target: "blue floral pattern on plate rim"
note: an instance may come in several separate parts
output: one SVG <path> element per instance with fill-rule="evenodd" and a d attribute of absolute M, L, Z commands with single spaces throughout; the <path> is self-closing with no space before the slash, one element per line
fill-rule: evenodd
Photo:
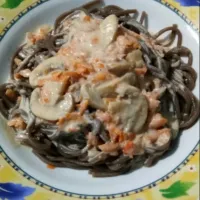
<path fill-rule="evenodd" d="M 17 200 L 25 200 L 25 197 L 32 195 L 35 191 L 37 189 L 30 187 L 24 186 L 20 184 L 14 183 L 0 183 L 0 199 Z"/>
<path fill-rule="evenodd" d="M 191 6 L 200 6 L 200 0 L 174 0 L 179 3 L 180 3 L 181 6 L 188 6 L 186 7 Z"/>

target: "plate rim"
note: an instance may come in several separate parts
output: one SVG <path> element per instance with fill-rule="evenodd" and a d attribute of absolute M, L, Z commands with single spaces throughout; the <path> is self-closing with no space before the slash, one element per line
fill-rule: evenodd
<path fill-rule="evenodd" d="M 195 146 L 184 160 L 168 173 L 160 178 L 148 184 L 135 189 L 123 192 L 105 195 L 105 194 L 100 195 L 90 194 L 84 194 L 71 192 L 54 187 L 39 180 L 30 175 L 22 169 L 14 162 L 12 160 L 6 153 L 0 145 L 0 154 L 5 160 L 14 170 L 18 172 L 25 178 L 38 186 L 48 190 L 55 193 L 64 193 L 65 196 L 83 198 L 90 198 L 95 199 L 96 197 L 99 199 L 108 198 L 112 197 L 113 198 L 129 196 L 136 193 L 142 192 L 148 189 L 150 189 L 157 186 L 158 184 L 167 180 L 175 174 L 179 172 L 190 160 L 198 151 L 199 150 L 200 140 L 199 140 Z"/>
<path fill-rule="evenodd" d="M 142 187 L 127 191 L 123 192 L 105 195 L 85 194 L 83 194 L 71 192 L 54 187 L 39 180 L 30 175 L 24 170 L 22 169 L 14 162 L 12 160 L 3 149 L 0 144 L 0 154 L 3 158 L 15 171 L 20 172 L 21 175 L 28 180 L 32 182 L 38 186 L 46 189 L 52 192 L 57 193 L 62 192 L 65 196 L 83 198 L 91 198 L 95 199 L 97 197 L 98 199 L 105 198 L 112 198 L 123 197 L 128 196 L 135 193 L 142 192 L 145 190 L 149 189 L 156 186 L 161 182 L 165 181 L 175 174 L 180 170 L 189 162 L 190 158 L 194 156 L 197 152 L 199 150 L 200 138 L 199 140 L 195 146 L 182 162 L 169 172 L 160 178 Z M 9 22 L 1 32 L 0 35 L 0 42 L 1 42 L 10 29 L 24 16 L 29 12 L 34 9 L 43 4 L 43 3 L 50 2 L 50 0 L 40 0 L 36 2 L 27 7 L 19 13 L 10 21 Z M 199 34 L 200 31 L 198 27 L 182 12 L 178 9 L 174 7 L 170 4 L 161 0 L 152 0 L 154 1 L 169 9 L 180 17 L 186 24 L 190 26 L 195 33 Z"/>

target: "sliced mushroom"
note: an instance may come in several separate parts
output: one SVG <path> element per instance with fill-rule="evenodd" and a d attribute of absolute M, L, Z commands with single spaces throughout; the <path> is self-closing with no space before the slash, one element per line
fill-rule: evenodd
<path fill-rule="evenodd" d="M 87 15 L 86 14 L 85 11 L 81 10 L 75 10 L 74 12 L 70 13 L 63 18 L 63 15 L 62 15 L 57 19 L 56 24 L 55 24 L 58 29 L 60 33 L 64 32 L 70 28 L 74 25 L 76 25 L 78 21 L 80 26 L 80 19 L 85 18 L 83 17 Z M 77 27 L 80 28 L 80 27 L 81 26 Z M 59 24 L 59 28 L 58 26 Z"/>
<path fill-rule="evenodd" d="M 113 63 L 109 64 L 108 66 L 108 70 L 112 73 L 118 76 L 121 76 L 130 71 L 131 71 L 131 67 L 132 68 L 130 63 L 126 60 L 123 59 L 123 60 Z"/>
<path fill-rule="evenodd" d="M 65 87 L 65 83 L 61 82 L 52 82 L 49 81 L 45 82 L 43 87 L 41 89 L 41 93 L 43 97 L 44 100 L 46 97 L 46 101 L 45 104 L 50 106 L 54 106 L 59 100 L 60 99 L 62 94 L 63 94 Z"/>
<path fill-rule="evenodd" d="M 44 61 L 33 70 L 30 75 L 29 80 L 30 84 L 34 87 L 36 87 L 38 84 L 38 80 L 41 78 L 46 76 L 51 72 L 55 70 L 64 70 L 65 64 L 65 58 L 62 56 L 54 56 L 56 57 L 52 57 Z"/>
<path fill-rule="evenodd" d="M 137 84 L 137 78 L 135 73 L 134 72 L 130 72 L 128 73 L 127 73 L 119 79 L 120 84 L 121 83 L 124 82 L 128 84 L 133 85 L 133 86 Z"/>
<path fill-rule="evenodd" d="M 89 84 L 84 84 L 81 88 L 81 94 L 82 98 L 89 101 L 89 105 L 97 109 L 100 109 L 105 110 L 106 108 L 106 106 L 103 101 L 97 90 L 92 86 Z"/>
<path fill-rule="evenodd" d="M 126 58 L 126 59 L 131 65 L 131 66 L 135 68 L 136 66 L 136 68 L 143 67 L 145 63 L 144 62 L 142 56 L 142 52 L 139 50 L 134 50 L 128 54 Z"/>
<path fill-rule="evenodd" d="M 115 89 L 116 88 L 118 83 L 119 83 L 119 79 L 118 78 L 108 81 L 105 82 L 97 86 L 96 89 L 98 93 L 101 97 L 112 97 L 114 96 L 115 98 L 116 94 Z"/>
<path fill-rule="evenodd" d="M 72 95 L 75 102 L 78 103 L 81 101 L 81 96 L 80 92 L 81 84 L 78 82 L 77 82 L 73 84 L 68 87 L 68 93 L 69 91 Z"/>
<path fill-rule="evenodd" d="M 139 95 L 140 91 L 139 89 L 126 83 L 122 83 L 120 84 L 119 84 L 116 90 L 116 91 L 120 96 L 121 97 L 129 97 L 127 98 L 137 97 Z"/>
<path fill-rule="evenodd" d="M 114 15 L 110 15 L 107 17 L 101 22 L 100 27 L 101 34 L 105 47 L 107 47 L 114 39 L 116 35 L 118 27 L 118 18 Z"/>
<path fill-rule="evenodd" d="M 134 72 L 131 72 L 126 74 L 120 78 L 116 78 L 112 80 L 105 82 L 101 84 L 96 87 L 98 94 L 102 97 L 109 97 L 116 96 L 116 89 L 118 85 L 122 83 L 126 83 L 132 85 L 134 85 L 136 82 L 136 76 Z"/>
<path fill-rule="evenodd" d="M 147 99 L 142 95 L 140 95 L 138 96 L 128 100 L 119 100 L 115 102 L 110 102 L 108 106 L 108 109 L 111 114 L 113 114 L 115 122 L 119 124 L 124 131 L 124 132 L 129 133 L 138 133 L 143 127 L 146 121 L 148 113 L 148 104 Z"/>
<path fill-rule="evenodd" d="M 31 111 L 38 117 L 43 119 L 48 120 L 54 121 L 59 119 L 60 118 L 64 117 L 67 113 L 72 111 L 74 103 L 73 104 L 73 99 L 71 95 L 71 94 L 68 93 L 63 96 L 55 105 L 48 105 L 41 103 L 41 95 L 40 97 L 41 90 L 38 88 L 37 88 L 32 92 L 30 102 Z"/>

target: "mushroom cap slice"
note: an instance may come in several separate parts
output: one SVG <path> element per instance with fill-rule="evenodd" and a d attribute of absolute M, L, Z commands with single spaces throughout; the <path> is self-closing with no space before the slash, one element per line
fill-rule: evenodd
<path fill-rule="evenodd" d="M 40 100 L 41 96 L 40 98 L 41 89 L 37 88 L 32 92 L 31 96 L 30 103 L 31 112 L 32 110 L 33 114 L 40 118 L 47 120 L 53 121 L 58 120 L 58 119 L 63 117 L 68 113 L 72 111 L 74 104 L 73 100 L 72 95 L 68 93 L 63 96 L 56 104 L 52 106 L 52 105 L 43 104 Z"/>
<path fill-rule="evenodd" d="M 82 98 L 89 101 L 90 106 L 91 106 L 97 109 L 105 110 L 106 108 L 106 106 L 103 101 L 97 90 L 92 86 L 89 84 L 84 84 L 81 88 L 81 94 Z"/>
<path fill-rule="evenodd" d="M 114 39 L 115 38 L 118 27 L 118 17 L 117 19 L 116 15 L 110 15 L 107 17 L 101 22 L 100 27 L 101 34 L 105 47 L 107 47 Z"/>
<path fill-rule="evenodd" d="M 132 99 L 124 100 L 117 100 L 119 101 L 109 103 L 108 108 L 109 112 L 114 116 L 114 119 L 123 130 L 127 133 L 138 133 L 143 127 L 146 121 L 148 114 L 148 103 L 146 98 L 142 95 L 138 95 L 137 97 L 133 97 Z"/>
<path fill-rule="evenodd" d="M 122 83 L 120 84 L 119 84 L 116 90 L 116 91 L 119 95 L 121 97 L 127 97 L 129 98 L 136 97 L 140 94 L 140 90 L 137 88 L 126 83 Z"/>
<path fill-rule="evenodd" d="M 131 51 L 133 52 L 128 53 L 128 56 L 127 54 L 126 59 L 130 65 L 134 68 L 137 67 L 135 68 L 139 67 L 139 68 L 144 66 L 145 64 L 142 57 L 142 52 L 138 49 L 136 50 Z"/>
<path fill-rule="evenodd" d="M 133 71 L 131 65 L 127 60 L 123 59 L 123 60 L 117 62 L 111 63 L 108 65 L 108 70 L 112 73 L 118 76 L 121 76 L 128 72 Z"/>
<path fill-rule="evenodd" d="M 43 61 L 43 62 L 36 67 L 31 73 L 29 79 L 29 83 L 30 81 L 31 86 L 36 87 L 38 84 L 38 80 L 43 77 L 45 77 L 51 72 L 59 69 L 60 70 L 64 70 L 65 62 L 65 58 L 62 56 L 55 56 Z"/>
<path fill-rule="evenodd" d="M 119 85 L 123 83 L 126 83 L 131 85 L 135 85 L 136 81 L 136 76 L 134 72 L 130 72 L 121 77 L 120 78 L 116 78 L 112 80 L 107 81 L 97 86 L 96 89 L 98 93 L 101 97 L 112 97 L 117 95 L 116 93 L 116 89 L 118 86 Z"/>
<path fill-rule="evenodd" d="M 41 88 L 41 92 L 43 96 L 43 98 L 47 98 L 48 99 L 46 103 L 46 105 L 53 106 L 58 102 L 62 95 L 64 91 L 65 87 L 65 83 L 61 82 L 60 82 L 49 81 L 45 82 L 43 87 Z"/>

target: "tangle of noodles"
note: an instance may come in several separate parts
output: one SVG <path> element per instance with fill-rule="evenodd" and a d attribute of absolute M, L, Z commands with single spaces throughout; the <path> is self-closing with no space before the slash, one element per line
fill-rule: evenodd
<path fill-rule="evenodd" d="M 53 28 L 48 31 L 40 38 L 30 42 L 30 39 L 17 50 L 12 59 L 11 64 L 11 81 L 0 86 L 0 111 L 3 117 L 8 120 L 8 124 L 16 130 L 16 138 L 22 145 L 26 145 L 32 149 L 34 154 L 44 162 L 55 167 L 64 167 L 78 169 L 89 169 L 90 173 L 95 177 L 114 176 L 126 173 L 139 167 L 145 165 L 149 166 L 167 151 L 181 130 L 190 128 L 199 119 L 199 102 L 192 92 L 194 88 L 197 77 L 195 70 L 192 68 L 193 58 L 191 51 L 186 47 L 182 46 L 182 35 L 176 24 L 163 29 L 153 35 L 147 30 L 147 15 L 144 11 L 138 21 L 139 12 L 135 9 L 125 10 L 114 5 L 105 6 L 101 8 L 95 6 L 101 1 L 93 1 L 88 4 L 84 5 L 80 8 L 76 8 L 61 15 L 56 20 Z M 142 52 L 142 59 L 145 66 L 141 67 L 147 71 L 141 74 L 141 68 L 135 68 L 134 70 L 140 73 L 132 73 L 133 77 L 130 79 L 133 81 L 136 75 L 137 82 L 130 86 L 131 92 L 134 88 L 137 94 L 138 88 L 141 94 L 137 97 L 133 97 L 133 101 L 137 101 L 137 98 L 145 99 L 149 101 L 147 117 L 140 117 L 144 121 L 142 127 L 133 133 L 129 133 L 124 130 L 122 126 L 118 126 L 112 122 L 104 120 L 103 116 L 115 115 L 114 105 L 112 98 L 108 97 L 110 113 L 103 108 L 98 102 L 93 102 L 87 106 L 88 101 L 83 101 L 86 103 L 85 110 L 80 114 L 81 101 L 79 98 L 80 88 L 77 90 L 79 95 L 73 97 L 75 106 L 68 112 L 72 118 L 66 118 L 63 123 L 75 122 L 79 118 L 85 122 L 76 129 L 62 129 L 61 122 L 63 118 L 58 120 L 47 116 L 47 119 L 37 116 L 31 109 L 31 99 L 35 90 L 36 86 L 30 82 L 30 75 L 39 65 L 43 65 L 44 61 L 55 57 L 59 53 L 70 37 L 70 23 L 79 16 L 80 12 L 84 14 L 88 20 L 94 19 L 101 22 L 108 17 L 115 15 L 118 20 L 118 29 L 115 38 L 120 36 L 120 31 L 132 37 L 137 39 L 139 51 Z M 128 96 L 123 95 L 114 99 L 114 102 L 127 102 L 132 94 L 126 91 Z M 75 86 L 73 88 L 80 87 L 78 74 L 75 78 L 70 77 L 66 78 L 71 80 L 67 83 Z M 108 77 L 108 81 L 117 78 L 121 80 L 130 71 L 119 75 L 117 70 L 117 75 L 111 73 Z M 164 118 L 164 124 L 158 127 L 152 121 L 153 116 Z M 83 82 L 91 78 L 87 68 L 81 79 Z M 150 106 L 152 102 L 160 104 L 153 110 Z M 130 52 L 130 46 L 125 56 Z M 188 58 L 187 63 L 183 61 Z M 157 94 L 155 98 L 151 95 Z M 137 126 L 142 122 L 138 121 Z M 121 113 L 117 113 L 119 118 Z M 72 87 L 67 86 L 73 91 Z M 76 117 L 74 120 L 73 113 Z M 45 73 L 49 73 L 48 69 Z"/>

